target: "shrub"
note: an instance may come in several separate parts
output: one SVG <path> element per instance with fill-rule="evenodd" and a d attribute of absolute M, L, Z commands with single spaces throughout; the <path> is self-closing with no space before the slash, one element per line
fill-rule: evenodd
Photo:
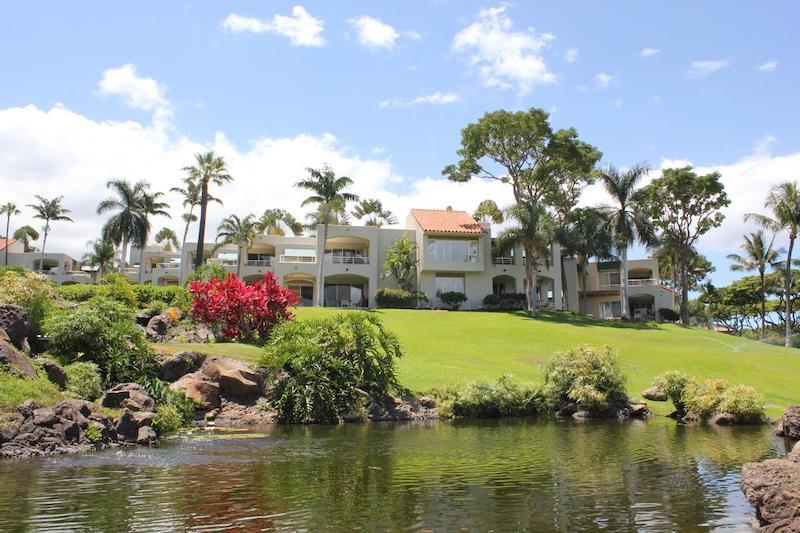
<path fill-rule="evenodd" d="M 483 300 L 483 304 L 489 306 L 499 306 L 501 302 L 501 298 L 500 295 L 492 294 L 487 294 Z"/>
<path fill-rule="evenodd" d="M 27 312 L 32 330 L 35 335 L 41 333 L 42 323 L 51 309 L 55 294 L 52 282 L 41 274 L 30 272 L 19 273 L 10 269 L 0 276 L 0 302 L 21 306 Z"/>
<path fill-rule="evenodd" d="M 155 377 L 149 376 L 142 376 L 137 381 L 155 401 L 157 406 L 157 413 L 159 413 L 164 409 L 177 413 L 180 419 L 178 426 L 179 427 L 189 423 L 193 420 L 197 405 L 191 398 L 187 397 L 183 391 L 170 389 L 169 384 Z M 170 413 L 164 417 L 168 419 L 173 415 Z"/>
<path fill-rule="evenodd" d="M 186 282 L 186 287 L 190 286 L 192 282 L 197 281 L 207 282 L 212 279 L 223 280 L 228 276 L 228 272 L 223 266 L 209 263 L 204 263 L 190 274 Z"/>
<path fill-rule="evenodd" d="M 153 309 L 160 301 L 162 307 L 167 307 L 189 299 L 188 291 L 182 287 L 132 284 L 128 283 L 131 293 L 124 289 L 124 282 L 114 281 L 120 277 L 116 275 L 110 276 L 113 282 L 99 285 L 77 284 L 58 287 L 55 292 L 62 299 L 78 303 L 86 301 L 97 296 L 104 296 L 123 301 L 126 305 L 135 300 L 141 306 Z"/>
<path fill-rule="evenodd" d="M 106 276 L 103 281 L 102 286 L 104 287 L 102 295 L 110 298 L 128 306 L 134 308 L 138 306 L 138 300 L 132 284 L 123 276 L 117 273 L 113 273 Z"/>
<path fill-rule="evenodd" d="M 463 303 L 467 301 L 467 297 L 464 293 L 456 291 L 451 291 L 449 292 L 444 292 L 439 295 L 440 300 L 452 310 L 458 310 Z"/>
<path fill-rule="evenodd" d="M 482 382 L 471 383 L 457 389 L 446 389 L 439 394 L 439 415 L 446 416 L 488 418 L 495 418 L 511 416 L 528 416 L 537 414 L 540 397 L 539 390 L 529 385 L 516 383 L 510 376 L 503 376 L 494 383 Z"/>
<path fill-rule="evenodd" d="M 132 285 L 132 289 L 140 305 L 143 306 L 153 307 L 154 302 L 163 302 L 164 306 L 174 306 L 184 295 L 188 295 L 187 289 L 179 286 L 162 286 L 147 284 Z"/>
<path fill-rule="evenodd" d="M 72 302 L 80 303 L 81 302 L 87 301 L 93 297 L 102 295 L 105 287 L 101 285 L 79 284 L 74 284 L 70 285 L 62 285 L 56 289 L 56 293 L 59 298 Z"/>
<path fill-rule="evenodd" d="M 364 406 L 367 401 L 384 402 L 389 390 L 396 387 L 395 360 L 403 355 L 397 336 L 384 329 L 378 318 L 366 312 L 340 314 L 315 320 L 283 322 L 274 331 L 259 364 L 281 378 L 270 395 L 270 401 L 282 422 L 307 423 L 316 422 L 331 423 L 338 422 L 344 415 Z"/>
<path fill-rule="evenodd" d="M 13 272 L 21 275 L 26 273 L 26 269 L 24 267 L 17 265 L 8 265 L 0 267 L 0 276 L 2 276 L 8 272 Z"/>
<path fill-rule="evenodd" d="M 378 307 L 383 308 L 401 308 L 403 309 L 416 308 L 421 301 L 428 302 L 430 298 L 423 292 L 415 292 L 398 289 L 382 288 L 375 292 L 375 299 Z"/>
<path fill-rule="evenodd" d="M 676 409 L 679 413 L 683 413 L 685 408 L 684 403 L 684 396 L 686 388 L 694 381 L 687 374 L 682 372 L 673 370 L 664 373 L 654 378 L 651 386 L 665 391 L 668 399 L 673 402 Z"/>
<path fill-rule="evenodd" d="M 753 387 L 745 385 L 735 385 L 726 390 L 723 394 L 718 408 L 719 412 L 725 412 L 734 415 L 738 423 L 763 423 L 766 419 L 766 415 L 764 407 L 760 397 L 757 392 Z"/>
<path fill-rule="evenodd" d="M 81 398 L 92 401 L 100 397 L 103 391 L 102 386 L 102 379 L 97 365 L 90 362 L 75 362 L 64 367 L 67 378 L 67 391 Z"/>
<path fill-rule="evenodd" d="M 84 430 L 86 438 L 93 443 L 97 443 L 101 441 L 103 437 L 102 438 L 102 433 L 98 426 L 94 424 L 90 423 Z"/>
<path fill-rule="evenodd" d="M 292 292 L 278 284 L 277 280 L 272 272 L 267 272 L 263 279 L 248 286 L 231 272 L 224 280 L 212 279 L 206 282 L 194 281 L 189 285 L 193 298 L 191 310 L 195 318 L 209 325 L 229 340 L 253 341 L 257 338 L 266 342 L 273 327 L 280 322 L 294 318 L 288 307 L 296 303 L 296 297 Z"/>
<path fill-rule="evenodd" d="M 680 314 L 676 311 L 671 308 L 661 308 L 658 310 L 658 314 L 663 321 L 675 323 L 680 319 Z"/>
<path fill-rule="evenodd" d="M 153 418 L 152 426 L 158 436 L 164 436 L 178 431 L 184 424 L 184 418 L 178 409 L 172 405 L 167 404 L 159 406 Z"/>
<path fill-rule="evenodd" d="M 719 407 L 725 393 L 729 387 L 729 383 L 723 379 L 711 379 L 700 383 L 691 383 L 686 389 L 684 395 L 684 402 L 687 411 L 698 416 L 704 420 L 719 411 Z"/>
<path fill-rule="evenodd" d="M 492 308 L 497 308 L 506 310 L 511 309 L 519 309 L 524 305 L 525 299 L 525 294 L 509 293 L 497 294 L 490 294 L 484 297 L 483 302 L 484 306 Z"/>
<path fill-rule="evenodd" d="M 545 369 L 543 395 L 547 409 L 555 411 L 572 402 L 576 403 L 579 409 L 597 413 L 607 410 L 613 402 L 627 399 L 625 391 L 626 379 L 619 365 L 617 353 L 607 345 L 600 350 L 591 346 L 582 346 L 565 352 L 557 353 Z"/>

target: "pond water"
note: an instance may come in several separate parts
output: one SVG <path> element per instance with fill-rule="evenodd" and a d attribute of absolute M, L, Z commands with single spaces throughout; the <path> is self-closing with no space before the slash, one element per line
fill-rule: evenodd
<path fill-rule="evenodd" d="M 152 448 L 117 450 L 80 455 L 0 462 L 0 530 L 94 531 L 369 530 L 571 531 L 605 529 L 612 531 L 743 530 L 750 525 L 752 509 L 739 491 L 740 467 L 745 462 L 785 455 L 784 443 L 768 427 L 710 428 L 680 426 L 663 417 L 643 422 L 553 422 L 518 420 L 291 427 L 271 427 L 238 433 L 202 432 Z"/>

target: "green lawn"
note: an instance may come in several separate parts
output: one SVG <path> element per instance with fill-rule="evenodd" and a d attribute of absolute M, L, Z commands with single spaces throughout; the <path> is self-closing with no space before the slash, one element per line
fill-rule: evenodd
<path fill-rule="evenodd" d="M 402 384 L 416 391 L 478 380 L 492 380 L 507 373 L 523 381 L 539 381 L 541 367 L 556 352 L 582 344 L 610 345 L 619 351 L 623 367 L 629 378 L 629 391 L 635 395 L 648 386 L 653 377 L 667 370 L 678 369 L 700 378 L 723 377 L 733 382 L 753 385 L 763 394 L 771 415 L 778 415 L 787 405 L 800 403 L 800 350 L 786 349 L 722 334 L 668 324 L 639 324 L 596 320 L 565 313 L 542 313 L 538 319 L 530 319 L 522 313 L 379 310 L 372 312 L 380 316 L 385 325 L 399 336 L 406 354 L 399 364 L 399 376 Z M 203 348 L 207 353 L 223 354 L 252 361 L 260 354 L 259 348 L 234 344 L 214 344 Z M 332 309 L 299 308 L 296 315 L 301 319 L 333 313 Z M 197 349 L 199 345 L 163 345 L 173 351 L 180 349 Z M 667 412 L 668 405 L 656 405 L 658 412 Z"/>

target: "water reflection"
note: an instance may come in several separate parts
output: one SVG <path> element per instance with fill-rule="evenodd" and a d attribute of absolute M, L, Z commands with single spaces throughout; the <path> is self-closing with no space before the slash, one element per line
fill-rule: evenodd
<path fill-rule="evenodd" d="M 423 529 L 517 530 L 695 530 L 746 527 L 751 509 L 738 490 L 740 464 L 786 453 L 780 440 L 771 437 L 769 428 L 703 428 L 679 426 L 664 418 L 643 422 L 538 422 L 526 420 L 483 422 L 449 422 L 265 428 L 263 433 L 224 437 L 202 434 L 153 449 L 116 451 L 53 459 L 0 462 L 0 530 L 12 530 L 175 531 L 310 529 L 418 530 Z"/>

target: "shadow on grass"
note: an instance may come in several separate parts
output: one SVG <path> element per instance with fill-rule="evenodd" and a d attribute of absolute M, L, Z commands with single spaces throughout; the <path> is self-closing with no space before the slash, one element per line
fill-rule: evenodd
<path fill-rule="evenodd" d="M 661 329 L 660 324 L 653 322 L 646 322 L 626 320 L 610 320 L 593 318 L 570 312 L 546 311 L 539 311 L 536 317 L 529 317 L 525 311 L 514 311 L 506 313 L 521 319 L 555 323 L 567 324 L 580 327 L 606 327 L 620 329 L 645 330 L 654 330 Z"/>

